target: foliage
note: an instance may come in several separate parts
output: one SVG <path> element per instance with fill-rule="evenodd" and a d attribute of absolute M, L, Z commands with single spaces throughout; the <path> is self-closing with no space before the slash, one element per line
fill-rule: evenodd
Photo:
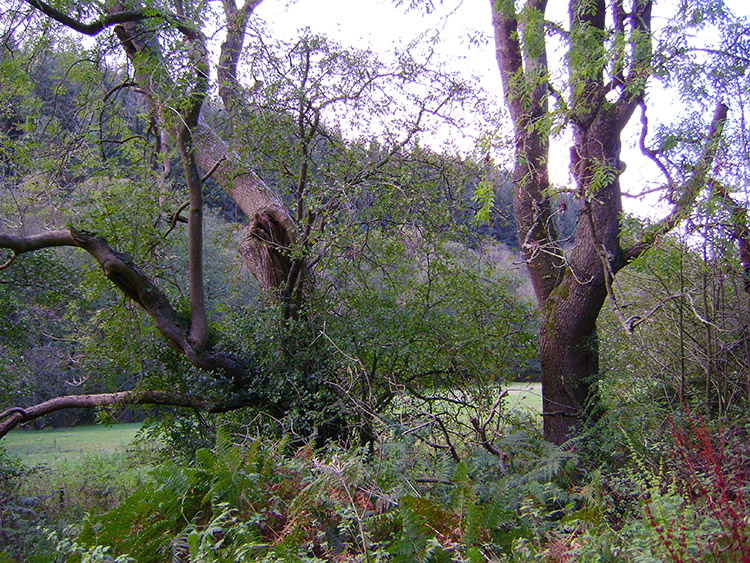
<path fill-rule="evenodd" d="M 703 235 L 697 244 L 675 238 L 661 241 L 659 254 L 652 254 L 640 261 L 618 283 L 620 309 L 639 303 L 635 314 L 648 315 L 632 336 L 625 335 L 611 313 L 604 317 L 602 336 L 605 363 L 612 378 L 605 384 L 612 390 L 620 386 L 618 400 L 636 404 L 649 396 L 658 399 L 651 412 L 656 427 L 663 423 L 670 412 L 681 409 L 684 402 L 708 414 L 723 417 L 746 405 L 747 339 L 747 295 L 744 288 L 744 271 L 726 237 L 715 224 L 708 228 L 696 224 L 694 233 Z"/>
<path fill-rule="evenodd" d="M 728 431 L 711 427 L 685 410 L 683 421 L 675 418 L 672 422 L 667 444 L 644 455 L 631 440 L 630 460 L 620 471 L 597 474 L 597 479 L 591 483 L 587 503 L 566 520 L 565 528 L 575 539 L 575 545 L 570 554 L 581 561 L 600 561 L 603 552 L 612 561 L 747 561 L 746 501 L 743 496 L 747 489 L 748 477 L 742 461 L 747 456 L 744 430 Z"/>
<path fill-rule="evenodd" d="M 14 456 L 0 456 L 0 512 L 2 516 L 0 531 L 0 549 L 5 548 L 10 561 L 46 562 L 55 560 L 53 552 L 56 540 L 49 537 L 45 530 L 60 534 L 66 531 L 70 534 L 87 513 L 101 513 L 114 507 L 133 490 L 144 483 L 146 471 L 154 460 L 149 450 L 144 448 L 123 449 L 114 452 L 94 450 L 85 455 L 68 459 L 58 459 L 46 464 L 24 464 Z M 104 434 L 99 434 L 100 443 L 105 440 Z M 109 437 L 118 433 L 113 429 Z"/>
<path fill-rule="evenodd" d="M 492 554 L 511 554 L 519 542 L 542 542 L 556 512 L 567 502 L 564 490 L 556 482 L 566 464 L 574 463 L 570 455 L 525 433 L 515 431 L 502 442 L 514 467 L 507 475 L 498 459 L 482 455 L 479 449 L 458 464 L 444 457 L 445 478 L 422 479 L 423 470 L 434 476 L 436 456 L 406 437 L 384 443 L 382 453 L 366 462 L 360 453 L 332 449 L 316 452 L 306 445 L 289 457 L 284 443 L 245 439 L 244 444 L 236 444 L 221 430 L 214 450 L 198 450 L 193 464 L 181 466 L 169 463 L 156 469 L 148 482 L 108 514 L 88 517 L 75 544 L 143 561 L 181 560 L 191 561 L 282 560 L 321 561 L 329 558 L 378 561 L 483 561 Z M 414 462 L 408 469 L 404 464 L 407 458 Z"/>
<path fill-rule="evenodd" d="M 274 42 L 258 22 L 249 27 L 242 105 L 206 103 L 200 119 L 230 140 L 225 158 L 241 155 L 295 222 L 296 244 L 279 249 L 278 259 L 301 263 L 310 279 L 293 311 L 261 292 L 233 257 L 244 218 L 218 178 L 205 179 L 204 253 L 210 351 L 239 358 L 243 375 L 231 378 L 197 366 L 161 340 L 158 328 L 74 250 L 19 255 L 0 281 L 0 405 L 24 405 L 62 394 L 117 389 L 172 390 L 190 396 L 259 406 L 226 415 L 154 411 L 163 453 L 88 457 L 57 470 L 19 468 L 0 456 L 2 540 L 16 543 L 2 557 L 96 561 L 309 561 L 748 560 L 746 434 L 737 422 L 747 407 L 747 266 L 733 246 L 748 234 L 739 191 L 747 182 L 747 129 L 731 123 L 708 190 L 686 222 L 685 240 L 663 238 L 610 290 L 615 272 L 625 265 L 624 243 L 652 242 L 660 227 L 617 216 L 601 230 L 592 220 L 602 202 L 620 201 L 620 138 L 594 139 L 596 130 L 578 131 L 572 172 L 579 183 L 576 202 L 568 189 L 547 185 L 547 155 L 519 155 L 514 175 L 494 165 L 488 142 L 479 160 L 424 147 L 440 122 L 460 131 L 466 111 L 486 115 L 488 105 L 466 80 L 431 66 L 432 54 L 412 46 L 385 63 L 368 50 L 348 48 L 308 31 L 289 44 Z M 162 18 L 144 24 L 166 56 L 141 68 L 158 85 L 153 91 L 129 74 L 141 61 L 117 67 L 119 46 L 103 36 L 83 45 L 38 18 L 3 13 L 0 97 L 0 228 L 27 235 L 67 225 L 102 235 L 174 304 L 180 324 L 190 319 L 188 244 L 179 214 L 189 193 L 180 176 L 189 162 L 160 146 L 195 80 L 185 37 Z M 692 175 L 704 147 L 705 104 L 719 93 L 746 107 L 747 26 L 717 3 L 684 3 L 656 36 L 638 27 L 651 13 L 625 17 L 614 27 L 590 25 L 592 2 L 582 2 L 567 33 L 529 5 L 518 13 L 519 39 L 528 63 L 506 85 L 507 99 L 541 112 L 517 130 L 516 144 L 546 150 L 550 135 L 621 105 L 622 116 L 597 129 L 610 132 L 646 101 L 645 79 L 652 75 L 680 88 L 692 106 L 685 118 L 642 130 L 642 150 L 663 164 L 671 203 L 680 203 L 679 183 Z M 551 446 L 537 435 L 538 421 L 507 410 L 501 385 L 533 366 L 533 333 L 550 329 L 587 337 L 564 349 L 589 352 L 606 284 L 615 314 L 632 302 L 654 312 L 634 338 L 612 330 L 613 317 L 599 331 L 605 366 L 576 384 L 597 389 L 610 409 L 582 439 Z M 596 286 L 595 307 L 560 308 L 561 316 L 537 327 L 527 289 L 507 266 L 518 240 L 508 227 L 512 178 L 523 181 L 534 222 L 520 238 L 526 261 L 552 257 L 546 279 L 568 279 L 550 299 L 564 304 L 575 291 Z M 543 42 L 554 34 L 567 42 L 567 79 L 540 67 Z M 186 17 L 212 25 L 218 4 L 186 4 Z M 687 414 L 668 425 L 685 405 L 728 422 L 727 431 Z M 693 43 L 707 29 L 735 59 Z M 79 16 L 94 17 L 97 5 L 67 6 Z M 583 325 L 563 325 L 572 311 L 585 313 Z M 63 492 L 55 497 L 41 492 L 42 480 Z M 46 537 L 29 530 L 46 522 L 53 529 Z M 587 239 L 591 225 L 610 245 Z M 146 91 L 154 107 L 143 108 L 138 93 Z M 496 3 L 504 16 L 514 12 L 512 3 Z M 140 469 L 156 461 L 160 464 L 145 478 Z M 33 510 L 19 503 L 29 490 Z M 555 223 L 558 241 L 544 238 Z M 547 92 L 556 98 L 547 112 Z"/>
<path fill-rule="evenodd" d="M 335 292 L 324 286 L 309 293 L 303 316 L 292 318 L 273 306 L 261 307 L 256 287 L 236 265 L 232 249 L 242 238 L 235 226 L 224 221 L 233 205 L 221 187 L 207 179 L 208 201 L 222 209 L 223 215 L 207 213 L 204 219 L 207 301 L 211 322 L 210 347 L 240 356 L 249 372 L 242 382 L 208 376 L 165 345 L 151 322 L 131 302 L 122 302 L 105 278 L 89 269 L 85 259 L 74 253 L 56 254 L 51 265 L 34 270 L 35 279 L 53 280 L 52 266 L 73 261 L 78 268 L 66 277 L 75 293 L 64 298 L 66 346 L 56 354 L 69 360 L 66 374 L 60 368 L 48 369 L 50 377 L 68 384 L 15 398 L 22 405 L 64 394 L 122 389 L 170 389 L 216 399 L 255 397 L 273 417 L 289 416 L 282 428 L 301 436 L 315 431 L 316 426 L 351 410 L 333 390 L 352 386 L 346 361 L 333 349 L 369 360 L 380 353 L 372 347 L 362 352 L 349 336 L 357 330 L 341 317 L 341 308 L 370 321 L 390 318 L 400 324 L 422 307 L 436 311 L 418 323 L 383 326 L 381 344 L 393 353 L 395 339 L 415 337 L 411 350 L 424 352 L 403 365 L 394 357 L 382 387 L 420 371 L 459 375 L 468 386 L 502 377 L 524 364 L 514 349 L 527 347 L 523 310 L 512 305 L 512 293 L 501 288 L 491 266 L 474 275 L 471 270 L 480 255 L 451 256 L 444 244 L 455 240 L 477 246 L 477 234 L 466 229 L 471 212 L 468 197 L 478 179 L 476 162 L 421 147 L 417 139 L 435 126 L 437 115 L 458 127 L 458 104 L 483 104 L 466 83 L 417 60 L 414 52 L 403 52 L 391 63 L 383 63 L 372 53 L 346 48 L 310 32 L 289 46 L 272 41 L 259 24 L 249 28 L 248 65 L 260 86 L 252 98 L 258 109 L 239 121 L 234 108 L 206 109 L 206 119 L 219 131 L 247 141 L 236 145 L 247 163 L 252 164 L 296 217 L 301 240 L 289 253 L 305 255 L 319 279 L 341 284 Z M 187 320 L 187 243 L 175 211 L 186 196 L 173 155 L 166 155 L 173 172 L 160 171 L 153 143 L 156 132 L 137 100 L 129 78 L 114 68 L 107 41 L 100 40 L 85 47 L 53 36 L 45 42 L 32 31 L 39 22 L 30 18 L 24 41 L 12 40 L 3 56 L 15 80 L 2 84 L 3 94 L 13 98 L 29 81 L 39 86 L 8 119 L 6 157 L 16 168 L 7 171 L 2 187 L 8 218 L 17 218 L 27 229 L 58 228 L 61 221 L 107 237 L 109 243 L 152 278 Z M 374 259 L 381 271 L 403 271 L 362 296 L 356 292 Z M 429 267 L 402 262 L 422 259 L 399 245 L 400 233 L 414 232 Z M 14 267 L 38 257 L 23 257 L 10 270 L 8 304 L 24 301 Z M 71 148 L 63 157 L 76 161 L 72 170 L 49 153 L 56 137 L 64 136 Z M 51 126 L 14 132 L 22 114 Z M 467 338 L 454 353 L 444 331 Z M 401 84 L 398 90 L 379 88 L 379 81 L 389 78 Z M 43 325 L 38 332 L 62 337 L 58 326 Z M 481 341 L 495 333 L 500 337 L 497 351 Z M 23 386 L 17 374 L 5 380 L 11 390 Z M 515 356 L 512 362 L 491 362 L 502 354 Z M 438 378 L 430 377 L 413 385 L 434 385 Z M 361 276 L 348 263 L 355 253 Z M 41 191 L 49 198 L 49 206 L 37 203 Z M 386 242 L 369 245 L 370 233 Z M 58 57 L 47 54 L 51 45 L 58 47 Z M 65 174 L 35 165 L 58 166 Z M 366 311 L 380 300 L 379 310 Z M 35 48 L 46 56 L 36 60 Z M 28 378 L 41 385 L 40 375 Z"/>
<path fill-rule="evenodd" d="M 614 429 L 600 439 L 617 442 L 626 455 L 601 454 L 607 463 L 593 470 L 594 458 L 577 459 L 568 445 L 561 448 L 543 441 L 537 432 L 528 432 L 529 421 L 505 416 L 493 441 L 502 456 L 494 455 L 469 438 L 456 446 L 463 458 L 457 463 L 446 451 L 429 447 L 416 434 L 394 425 L 390 436 L 382 438 L 373 450 L 314 449 L 310 444 L 292 451 L 287 443 L 237 435 L 232 438 L 221 429 L 214 449 L 199 450 L 192 462 L 182 459 L 161 464 L 140 484 L 125 485 L 134 493 L 105 514 L 91 513 L 81 526 L 56 535 L 59 553 L 76 562 L 104 557 L 141 561 L 232 561 L 236 560 L 283 561 L 363 560 L 378 561 L 484 561 L 577 560 L 581 561 L 740 560 L 745 540 L 746 440 L 743 428 L 724 432 L 688 415 L 676 421 L 660 445 L 646 448 L 635 439 Z M 92 475 L 88 482 L 114 482 L 112 477 L 98 478 L 83 466 L 78 474 Z M 110 459 L 101 460 L 116 473 L 123 471 Z M 617 428 L 610 420 L 602 427 Z"/>
<path fill-rule="evenodd" d="M 389 231 L 369 229 L 350 260 L 332 265 L 330 274 L 332 285 L 328 299 L 330 312 L 325 319 L 325 336 L 335 347 L 346 368 L 346 377 L 336 380 L 339 391 L 365 420 L 367 426 L 374 424 L 373 416 L 392 416 L 390 407 L 394 405 L 402 424 L 409 425 L 408 420 L 431 416 L 445 409 L 456 419 L 462 418 L 460 412 L 488 409 L 495 400 L 497 385 L 524 371 L 531 353 L 529 323 L 530 312 L 507 287 L 511 284 L 496 263 L 482 263 L 482 254 L 459 245 L 444 243 L 440 237 L 416 228 Z M 452 406 L 439 407 L 442 396 L 452 401 Z"/>

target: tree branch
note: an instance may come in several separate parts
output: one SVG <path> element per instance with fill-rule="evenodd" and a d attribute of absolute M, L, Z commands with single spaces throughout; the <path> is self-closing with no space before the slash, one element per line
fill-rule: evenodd
<path fill-rule="evenodd" d="M 149 404 L 184 407 L 211 412 L 227 412 L 241 408 L 248 405 L 240 402 L 228 403 L 215 403 L 189 395 L 154 390 L 149 391 L 132 391 L 98 394 L 64 396 L 51 399 L 42 403 L 25 408 L 12 407 L 0 414 L 0 420 L 7 419 L 0 423 L 0 439 L 19 424 L 30 421 L 60 410 L 75 408 L 92 408 L 119 405 L 132 405 Z"/>
<path fill-rule="evenodd" d="M 656 240 L 670 231 L 691 212 L 702 188 L 706 186 L 708 174 L 713 164 L 722 135 L 727 116 L 728 108 L 724 103 L 719 103 L 716 107 L 708 132 L 706 143 L 689 179 L 684 183 L 681 190 L 682 194 L 670 214 L 655 224 L 644 236 L 642 240 L 625 250 L 623 266 L 637 258 L 653 245 Z"/>
<path fill-rule="evenodd" d="M 0 233 L 0 247 L 10 249 L 17 255 L 45 248 L 60 246 L 70 246 L 84 249 L 99 262 L 106 277 L 128 297 L 134 301 L 150 314 L 159 329 L 172 345 L 185 352 L 190 348 L 184 337 L 184 331 L 180 326 L 179 317 L 164 294 L 141 271 L 110 247 L 106 240 L 88 232 L 71 229 L 67 230 L 53 231 L 25 237 L 21 237 Z"/>
<path fill-rule="evenodd" d="M 120 11 L 105 15 L 94 22 L 87 24 L 70 17 L 66 14 L 39 0 L 25 0 L 28 4 L 42 12 L 49 17 L 71 29 L 83 34 L 90 36 L 95 36 L 105 29 L 114 25 L 128 22 L 139 21 L 150 18 L 155 17 L 154 10 Z"/>
<path fill-rule="evenodd" d="M 617 103 L 617 126 L 622 129 L 630 119 L 638 104 L 643 98 L 645 91 L 647 78 L 651 70 L 651 60 L 653 52 L 651 33 L 651 16 L 653 4 L 652 0 L 646 0 L 641 2 L 636 2 L 633 11 L 630 15 L 631 29 L 630 37 L 628 41 L 631 49 L 631 61 L 627 76 L 621 79 L 622 93 Z"/>
<path fill-rule="evenodd" d="M 496 57 L 500 68 L 506 103 L 510 111 L 514 122 L 518 122 L 523 113 L 522 101 L 514 90 L 513 85 L 515 81 L 525 81 L 522 53 L 519 37 L 517 16 L 513 2 L 498 2 L 490 0 L 492 8 L 492 21 L 495 35 Z"/>
<path fill-rule="evenodd" d="M 59 23 L 80 33 L 90 36 L 95 36 L 105 29 L 117 25 L 142 21 L 148 19 L 162 19 L 168 22 L 189 39 L 194 39 L 201 35 L 199 31 L 188 23 L 183 18 L 164 13 L 152 8 L 140 10 L 127 10 L 114 12 L 104 15 L 94 22 L 87 24 L 73 18 L 40 0 L 23 0 L 33 7 Z"/>
<path fill-rule="evenodd" d="M 244 101 L 240 91 L 241 89 L 237 79 L 237 68 L 244 43 L 246 27 L 250 16 L 256 7 L 260 4 L 263 0 L 245 0 L 244 4 L 238 9 L 234 0 L 222 0 L 227 24 L 227 30 L 225 39 L 222 44 L 217 72 L 217 76 L 220 96 L 227 110 L 231 111 L 235 106 Z"/>
<path fill-rule="evenodd" d="M 711 180 L 710 184 L 713 190 L 724 200 L 728 207 L 731 215 L 731 220 L 732 236 L 738 244 L 739 255 L 743 270 L 743 289 L 746 294 L 750 295 L 750 230 L 747 219 L 747 210 L 745 206 L 741 204 L 731 197 L 725 187 L 715 180 Z"/>
<path fill-rule="evenodd" d="M 17 255 L 42 249 L 63 246 L 76 247 L 84 250 L 97 260 L 101 266 L 104 274 L 123 294 L 134 301 L 148 313 L 154 321 L 157 328 L 166 339 L 171 347 L 183 353 L 188 360 L 197 367 L 211 371 L 220 370 L 237 380 L 245 375 L 246 370 L 243 363 L 227 354 L 217 353 L 195 349 L 188 339 L 187 329 L 184 322 L 174 309 L 166 295 L 142 272 L 134 264 L 111 248 L 105 239 L 88 232 L 72 229 L 53 231 L 23 237 L 0 233 L 0 247 L 10 250 Z"/>
<path fill-rule="evenodd" d="M 264 295 L 274 298 L 277 290 L 286 282 L 288 271 L 288 249 L 295 240 L 294 225 L 282 203 L 257 174 L 246 168 L 232 143 L 227 143 L 213 130 L 204 123 L 198 123 L 197 116 L 200 110 L 198 103 L 202 98 L 201 89 L 208 75 L 202 65 L 196 68 L 195 86 L 189 100 L 191 111 L 181 116 L 190 136 L 181 142 L 191 145 L 181 156 L 186 170 L 193 168 L 190 158 L 205 175 L 211 175 L 217 183 L 225 189 L 251 222 L 246 239 L 240 243 L 239 251 L 246 264 L 259 283 Z M 260 2 L 256 0 L 247 0 L 239 10 L 231 0 L 224 0 L 228 29 L 217 69 L 219 92 L 226 110 L 232 112 L 248 109 L 244 103 L 244 93 L 237 83 L 235 74 L 248 19 L 253 10 Z M 155 66 L 162 60 L 157 42 L 143 42 L 141 31 L 134 21 L 114 28 L 134 67 L 140 83 L 156 114 L 161 118 L 160 84 L 153 79 Z M 188 37 L 201 52 L 205 54 L 205 40 L 198 30 Z M 278 230 L 284 231 L 284 236 L 264 236 L 270 223 Z M 185 135 L 185 127 L 173 128 L 169 132 L 180 143 L 180 135 Z M 172 81 L 168 75 L 160 76 L 167 92 Z M 196 343 L 202 341 L 197 332 L 194 336 Z M 194 183 L 198 185 L 199 176 Z"/>
<path fill-rule="evenodd" d="M 193 141 L 194 133 L 197 129 L 199 116 L 208 91 L 208 58 L 205 42 L 201 36 L 201 40 L 194 41 L 193 57 L 195 57 L 196 81 L 188 97 L 190 105 L 183 117 L 183 123 L 177 136 L 177 145 L 185 169 L 184 173 L 189 194 L 188 237 L 188 263 L 190 314 L 190 324 L 188 340 L 193 348 L 198 352 L 202 352 L 208 340 L 209 328 L 205 299 L 205 293 L 203 269 L 203 182 L 196 163 Z"/>
<path fill-rule="evenodd" d="M 548 162 L 549 144 L 548 102 L 549 80 L 543 18 L 547 0 L 530 0 L 522 14 L 525 18 L 523 27 L 519 25 L 519 17 L 512 1 L 491 1 L 497 60 L 501 73 L 505 101 L 513 120 L 516 158 L 513 175 L 513 205 L 520 246 L 531 276 L 535 293 L 540 303 L 544 302 L 562 278 L 564 260 L 558 259 L 562 252 L 558 244 L 547 190 L 549 186 Z M 529 35 L 532 39 L 522 47 L 520 35 Z M 538 251 L 549 248 L 550 253 Z"/>

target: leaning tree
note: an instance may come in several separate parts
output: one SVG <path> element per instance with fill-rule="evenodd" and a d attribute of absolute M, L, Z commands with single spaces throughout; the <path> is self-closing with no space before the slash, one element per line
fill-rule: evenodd
<path fill-rule="evenodd" d="M 304 389 L 283 389 L 283 382 L 275 382 L 272 393 L 265 389 L 268 376 L 251 355 L 221 337 L 211 325 L 206 301 L 204 225 L 204 199 L 207 184 L 216 185 L 230 197 L 249 221 L 237 249 L 266 302 L 276 305 L 287 320 L 299 319 L 314 282 L 312 271 L 328 248 L 321 235 L 350 210 L 345 198 L 382 172 L 435 116 L 446 117 L 467 92 L 456 80 L 425 71 L 425 65 L 403 53 L 390 69 L 374 61 L 369 52 L 332 52 L 321 38 L 301 38 L 284 56 L 276 55 L 259 33 L 251 50 L 246 46 L 251 17 L 261 0 L 223 1 L 219 7 L 179 1 L 136 4 L 118 2 L 62 5 L 35 0 L 10 3 L 4 20 L 11 36 L 33 21 L 42 28 L 27 27 L 44 40 L 45 29 L 53 28 L 62 41 L 88 35 L 108 53 L 99 66 L 121 65 L 108 73 L 121 81 L 102 95 L 104 105 L 126 90 L 142 95 L 149 129 L 117 140 L 118 146 L 141 141 L 154 148 L 148 160 L 158 199 L 169 191 L 169 181 L 179 169 L 188 200 L 171 214 L 169 232 L 179 220 L 187 224 L 187 302 L 178 304 L 162 282 L 133 258 L 119 251 L 105 232 L 73 226 L 64 229 L 0 233 L 0 247 L 10 252 L 0 270 L 9 269 L 20 255 L 56 247 L 80 248 L 97 261 L 108 280 L 126 298 L 143 310 L 171 349 L 196 369 L 213 375 L 226 389 L 217 396 L 160 388 L 58 398 L 27 408 L 11 408 L 0 415 L 0 437 L 18 424 L 63 408 L 104 406 L 115 404 L 167 404 L 220 413 L 250 405 L 279 415 L 289 406 L 289 396 L 315 398 L 322 383 L 312 375 L 299 383 Z M 381 149 L 366 151 L 358 159 L 326 168 L 320 163 L 341 157 L 352 142 L 368 135 L 366 124 L 376 114 L 381 120 Z M 278 79 L 273 85 L 243 77 L 240 62 L 249 51 L 264 59 Z M 346 137 L 334 122 L 356 121 L 361 129 Z M 269 141 L 275 144 L 272 158 L 258 149 Z M 271 159 L 282 175 L 264 174 Z M 315 409 L 312 403 L 295 405 L 298 410 Z M 23 182 L 21 175 L 10 175 L 10 181 Z M 328 183 L 329 192 L 321 193 L 322 183 Z"/>
<path fill-rule="evenodd" d="M 502 78 L 504 97 L 515 131 L 514 210 L 520 247 L 534 285 L 541 316 L 540 340 L 545 439 L 560 444 L 575 434 L 587 416 L 596 415 L 596 382 L 599 372 L 596 322 L 608 294 L 625 329 L 630 332 L 642 319 L 636 316 L 627 318 L 615 299 L 613 284 L 617 273 L 639 257 L 688 216 L 711 177 L 729 109 L 716 89 L 694 89 L 691 99 L 696 108 L 714 103 L 714 111 L 704 111 L 703 134 L 661 136 L 650 148 L 647 116 L 655 109 L 648 90 L 658 78 L 676 78 L 671 74 L 685 62 L 740 49 L 744 44 L 737 33 L 741 28 L 720 3 L 676 3 L 676 14 L 659 30 L 655 29 L 653 0 L 570 0 L 568 26 L 547 20 L 547 0 L 529 0 L 520 7 L 512 0 L 490 0 L 497 58 Z M 644 155 L 655 162 L 664 175 L 663 191 L 671 210 L 630 241 L 624 236 L 621 177 L 626 165 L 621 159 L 623 132 L 639 108 L 641 115 L 640 147 Z M 550 181 L 550 143 L 561 130 L 572 133 L 569 162 L 574 194 L 581 206 L 571 246 L 559 240 L 554 223 L 553 191 Z M 676 144 L 692 150 L 691 159 L 668 159 Z M 693 65 L 690 77 L 680 77 L 705 84 L 702 67 Z M 548 53 L 565 69 L 557 74 Z M 697 31 L 715 25 L 722 33 Z M 741 75 L 734 58 L 730 66 Z M 706 43 L 713 40 L 722 42 L 717 46 Z"/>

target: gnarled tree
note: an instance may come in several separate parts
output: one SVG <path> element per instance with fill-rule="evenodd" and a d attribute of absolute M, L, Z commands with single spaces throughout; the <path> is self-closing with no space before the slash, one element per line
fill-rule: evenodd
<path fill-rule="evenodd" d="M 316 243 L 324 229 L 337 221 L 337 209 L 344 215 L 346 194 L 374 177 L 405 147 L 434 115 L 445 116 L 466 91 L 457 81 L 434 79 L 432 87 L 409 99 L 411 115 L 380 152 L 373 151 L 360 161 L 338 164 L 343 171 L 337 178 L 329 177 L 320 162 L 346 152 L 348 144 L 343 135 L 325 122 L 331 106 L 346 106 L 340 113 L 364 111 L 366 98 L 380 96 L 377 106 L 382 118 L 399 114 L 398 104 L 409 97 L 409 83 L 425 68 L 403 56 L 405 70 L 362 66 L 369 53 L 326 53 L 321 38 L 303 38 L 283 57 L 269 64 L 276 74 L 273 92 L 265 93 L 243 86 L 237 73 L 252 15 L 261 0 L 223 1 L 219 8 L 180 2 L 147 4 L 134 8 L 116 3 L 78 5 L 75 18 L 53 3 L 31 0 L 17 3 L 7 14 L 13 29 L 21 21 L 42 20 L 66 37 L 78 34 L 100 38 L 111 32 L 117 56 L 127 57 L 127 78 L 104 95 L 104 103 L 126 88 L 143 96 L 151 127 L 142 144 L 155 144 L 151 175 L 165 193 L 174 168 L 181 168 L 188 201 L 172 213 L 168 234 L 179 220 L 187 223 L 187 306 L 179 307 L 163 283 L 118 250 L 105 233 L 75 228 L 28 233 L 24 231 L 0 233 L 0 247 L 10 252 L 0 269 L 11 268 L 17 256 L 57 246 L 83 249 L 98 262 L 109 281 L 126 297 L 147 313 L 166 342 L 194 367 L 227 382 L 226 392 L 214 398 L 147 390 L 56 400 L 28 409 L 12 408 L 0 415 L 0 437 L 19 423 L 58 409 L 113 404 L 170 404 L 220 412 L 251 405 L 277 415 L 287 409 L 289 396 L 313 398 L 322 383 L 311 376 L 297 389 L 262 391 L 265 376 L 252 355 L 218 336 L 209 324 L 204 277 L 204 197 L 209 179 L 227 193 L 249 220 L 238 252 L 256 280 L 265 301 L 279 306 L 287 320 L 297 318 L 313 283 L 312 270 L 329 245 Z M 264 135 L 275 141 L 285 178 L 263 173 L 269 157 L 254 148 L 268 142 L 252 126 L 258 123 L 271 128 Z M 217 59 L 212 61 L 211 41 L 201 30 L 209 15 L 221 20 L 221 43 Z M 324 181 L 331 181 L 331 192 L 308 195 Z M 380 88 L 383 80 L 401 81 L 403 88 Z M 216 91 L 222 109 L 211 108 L 209 97 Z M 337 80 L 340 92 L 319 91 Z M 273 50 L 257 38 L 265 57 Z M 170 147 L 176 147 L 180 159 L 170 159 Z M 140 137 L 137 133 L 117 142 L 124 144 Z M 215 91 L 210 87 L 213 75 L 217 80 Z M 288 103 L 274 106 L 268 99 Z M 297 68 L 284 68 L 294 60 Z M 286 187 L 294 180 L 290 196 Z"/>

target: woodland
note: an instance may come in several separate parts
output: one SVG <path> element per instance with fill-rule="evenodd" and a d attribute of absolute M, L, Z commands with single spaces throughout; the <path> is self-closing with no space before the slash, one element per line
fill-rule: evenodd
<path fill-rule="evenodd" d="M 478 27 L 494 45 L 503 91 L 486 91 L 481 81 L 440 64 L 437 33 L 386 53 L 347 45 L 304 28 L 293 41 L 279 39 L 255 12 L 262 2 L 0 0 L 0 562 L 422 561 L 750 561 L 750 226 L 748 222 L 750 21 L 720 0 L 570 0 L 564 22 L 548 13 L 547 0 L 490 0 Z M 6 455 L 2 438 L 11 433 L 125 421 L 144 422 L 129 454 L 88 459 L 65 477 Z M 510 407 L 509 384 L 540 381 L 540 411 Z M 624 187 L 621 178 L 638 166 L 624 147 L 656 172 Z M 402 12 L 430 13 L 438 2 L 394 2 Z M 557 146 L 566 155 L 567 183 L 553 181 Z M 648 215 L 628 213 L 634 200 L 650 202 Z"/>

